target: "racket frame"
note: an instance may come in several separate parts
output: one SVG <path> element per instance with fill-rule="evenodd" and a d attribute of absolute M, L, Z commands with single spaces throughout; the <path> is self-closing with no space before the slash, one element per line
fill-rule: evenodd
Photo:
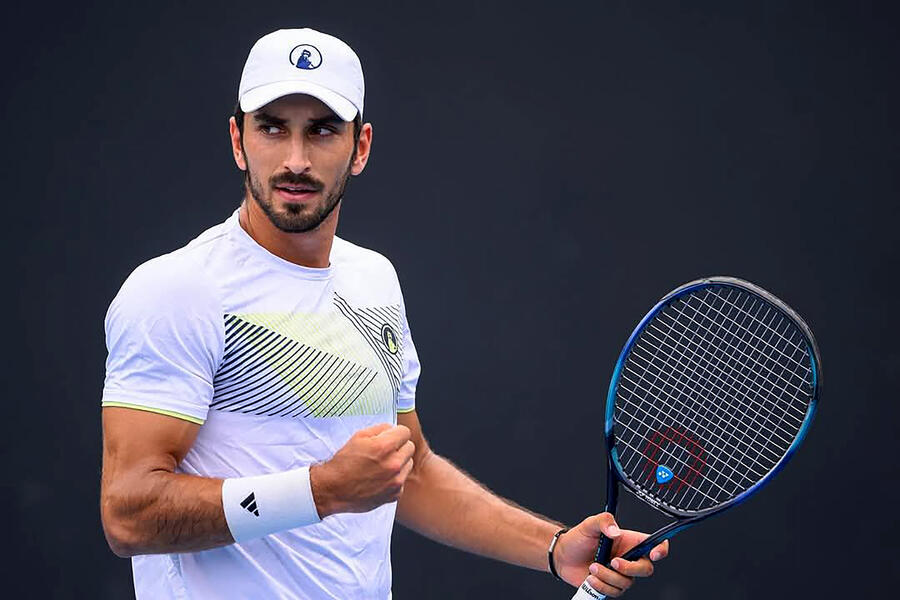
<path fill-rule="evenodd" d="M 768 483 L 787 463 L 803 440 L 811 423 L 820 397 L 822 384 L 821 361 L 815 339 L 809 327 L 799 315 L 785 303 L 770 293 L 746 281 L 733 277 L 715 276 L 700 279 L 687 283 L 668 293 L 650 310 L 635 328 L 622 350 L 615 366 L 608 391 L 605 415 L 605 438 L 608 468 L 607 483 L 607 502 L 605 511 L 615 515 L 618 500 L 619 484 L 649 505 L 677 520 L 661 528 L 622 556 L 625 560 L 635 560 L 647 554 L 654 546 L 703 520 L 742 503 Z M 704 510 L 687 512 L 667 506 L 631 483 L 620 465 L 615 442 L 615 402 L 619 379 L 631 349 L 646 326 L 659 312 L 678 299 L 697 290 L 712 286 L 733 287 L 759 297 L 776 308 L 802 331 L 809 343 L 807 349 L 811 364 L 813 393 L 803 421 L 795 438 L 780 460 L 758 481 L 746 490 L 727 501 Z M 603 536 L 598 547 L 596 561 L 608 566 L 612 541 Z"/>

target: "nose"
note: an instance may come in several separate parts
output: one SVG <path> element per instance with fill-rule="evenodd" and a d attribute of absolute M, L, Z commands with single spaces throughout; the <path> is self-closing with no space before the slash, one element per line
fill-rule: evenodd
<path fill-rule="evenodd" d="M 312 166 L 309 157 L 309 150 L 308 145 L 304 143 L 303 135 L 295 135 L 291 137 L 289 150 L 285 160 L 284 167 L 297 175 L 306 171 Z"/>

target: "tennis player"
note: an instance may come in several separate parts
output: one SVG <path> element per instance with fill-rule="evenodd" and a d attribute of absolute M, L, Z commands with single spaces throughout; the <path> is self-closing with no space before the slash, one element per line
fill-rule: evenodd
<path fill-rule="evenodd" d="M 571 530 L 498 497 L 428 447 L 414 407 L 420 367 L 396 273 L 388 258 L 335 236 L 347 180 L 363 172 L 370 155 L 374 130 L 363 119 L 364 80 L 358 57 L 342 40 L 310 29 L 273 31 L 255 43 L 244 66 L 230 134 L 235 163 L 245 174 L 244 200 L 233 214 L 180 249 L 144 263 L 129 276 L 109 308 L 105 324 L 108 356 L 102 403 L 104 440 L 101 515 L 109 545 L 118 556 L 131 557 L 137 598 L 171 598 L 391 598 L 390 536 L 395 519 L 433 540 L 477 554 L 554 574 L 577 587 L 590 569 L 592 587 L 615 597 L 653 570 L 651 560 L 615 561 L 612 570 L 591 562 L 601 532 L 615 539 L 614 553 L 621 554 L 646 536 L 619 529 L 610 514 L 591 515 Z M 666 542 L 653 550 L 654 561 L 668 554 Z"/>

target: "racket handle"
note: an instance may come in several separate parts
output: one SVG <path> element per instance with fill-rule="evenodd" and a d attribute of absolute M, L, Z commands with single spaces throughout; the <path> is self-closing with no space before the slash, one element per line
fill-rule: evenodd
<path fill-rule="evenodd" d="M 586 579 L 579 587 L 572 599 L 573 600 L 602 600 L 608 598 L 603 594 L 596 591 L 589 585 Z"/>
<path fill-rule="evenodd" d="M 600 539 L 594 561 L 595 562 L 605 565 L 609 563 L 611 556 L 612 545 L 613 543 L 611 539 L 601 533 L 600 535 Z"/>

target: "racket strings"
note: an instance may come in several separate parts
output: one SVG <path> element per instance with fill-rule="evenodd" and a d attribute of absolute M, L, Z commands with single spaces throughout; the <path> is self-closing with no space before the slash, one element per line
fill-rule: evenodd
<path fill-rule="evenodd" d="M 813 394 L 813 378 L 806 337 L 791 319 L 767 301 L 740 288 L 723 285 L 703 288 L 674 300 L 645 325 L 625 360 L 616 391 L 615 419 L 616 443 L 623 472 L 635 485 L 668 506 L 686 512 L 704 510 L 733 498 L 761 479 L 779 462 L 795 439 Z"/>

